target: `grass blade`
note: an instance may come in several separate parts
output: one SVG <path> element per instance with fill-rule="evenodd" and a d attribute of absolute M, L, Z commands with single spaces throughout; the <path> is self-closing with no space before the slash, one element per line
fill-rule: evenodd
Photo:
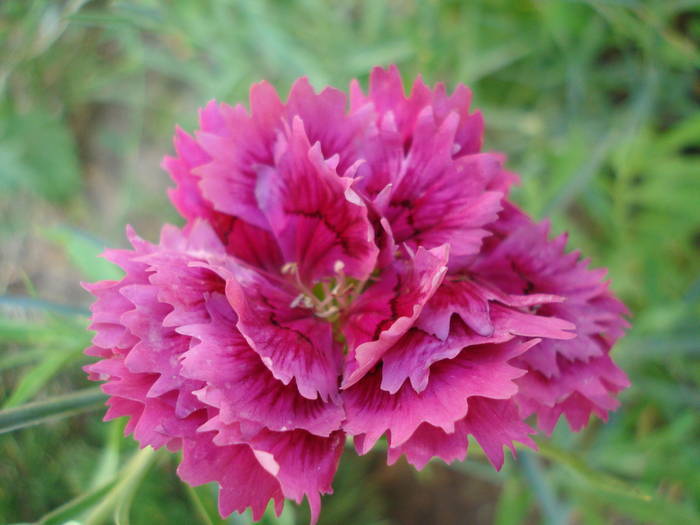
<path fill-rule="evenodd" d="M 82 494 L 47 514 L 35 523 L 37 525 L 61 525 L 77 517 L 100 501 L 116 484 L 116 479 L 112 479 L 111 481 Z"/>
<path fill-rule="evenodd" d="M 106 396 L 97 388 L 90 388 L 56 398 L 32 403 L 0 411 L 0 434 L 41 423 L 51 419 L 67 417 L 86 411 L 98 408 L 104 403 Z"/>
<path fill-rule="evenodd" d="M 27 401 L 37 394 L 52 377 L 59 372 L 62 367 L 75 355 L 75 351 L 55 350 L 54 353 L 48 355 L 38 364 L 32 368 L 24 375 L 15 389 L 10 396 L 2 406 L 3 409 L 9 409 L 18 406 Z"/>

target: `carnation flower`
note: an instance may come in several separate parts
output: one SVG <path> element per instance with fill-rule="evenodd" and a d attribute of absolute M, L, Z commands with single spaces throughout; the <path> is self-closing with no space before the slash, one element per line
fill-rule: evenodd
<path fill-rule="evenodd" d="M 373 70 L 367 95 L 355 81 L 350 86 L 349 109 L 344 93 L 329 87 L 316 94 L 306 79 L 296 81 L 285 103 L 265 81 L 251 87 L 250 109 L 211 102 L 200 112 L 200 128 L 193 136 L 177 129 L 174 156 L 163 161 L 176 185 L 170 197 L 186 222 L 185 227 L 164 226 L 159 242 L 153 245 L 127 230 L 132 249 L 107 251 L 106 257 L 124 269 L 124 279 L 85 285 L 96 296 L 91 325 L 96 334 L 88 353 L 101 359 L 86 369 L 109 396 L 107 419 L 128 415 L 127 430 L 143 445 L 184 451 L 178 475 L 191 485 L 218 481 L 220 514 L 250 509 L 257 520 L 272 499 L 279 514 L 286 499 L 309 502 L 313 524 L 320 513 L 320 495 L 328 492 L 348 436 L 363 455 L 384 436 L 390 464 L 403 455 L 419 469 L 435 456 L 448 462 L 465 458 L 471 434 L 496 468 L 502 467 L 504 445 L 515 452 L 515 441 L 532 447 L 535 430 L 524 420 L 533 414 L 540 429 L 549 434 L 562 413 L 575 431 L 583 427 L 592 413 L 604 418 L 618 405 L 614 395 L 629 384 L 609 356 L 610 349 L 626 328 L 625 307 L 610 293 L 602 270 L 589 270 L 577 252 L 565 253 L 565 237 L 550 239 L 547 225 L 535 223 L 508 200 L 508 189 L 518 178 L 503 167 L 503 155 L 481 151 L 483 121 L 480 112 L 470 112 L 470 92 L 462 85 L 448 95 L 442 83 L 430 89 L 419 77 L 406 97 L 397 68 Z"/>

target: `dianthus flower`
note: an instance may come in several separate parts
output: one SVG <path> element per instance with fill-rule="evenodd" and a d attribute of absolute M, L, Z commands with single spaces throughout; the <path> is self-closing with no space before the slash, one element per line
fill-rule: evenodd
<path fill-rule="evenodd" d="M 164 226 L 159 243 L 148 243 L 128 229 L 132 250 L 109 250 L 106 256 L 125 270 L 123 279 L 86 285 L 95 296 L 91 327 L 97 333 L 88 354 L 102 358 L 86 369 L 109 396 L 107 418 L 129 416 L 127 430 L 143 445 L 184 451 L 178 474 L 188 484 L 219 482 L 221 515 L 250 508 L 258 520 L 271 499 L 279 514 L 286 498 L 299 502 L 306 496 L 314 524 L 320 512 L 320 494 L 331 493 L 331 483 L 348 435 L 363 455 L 385 436 L 390 464 L 403 455 L 419 469 L 435 456 L 448 462 L 466 457 L 469 435 L 473 436 L 496 468 L 502 467 L 504 445 L 514 450 L 515 441 L 534 447 L 533 430 L 524 420 L 532 415 L 541 431 L 550 433 L 562 413 L 575 431 L 585 426 L 592 412 L 603 419 L 618 405 L 614 395 L 629 383 L 610 357 L 610 349 L 626 328 L 625 306 L 610 293 L 602 270 L 590 270 L 577 252 L 565 253 L 565 237 L 549 238 L 547 224 L 536 224 L 506 198 L 517 177 L 503 168 L 503 155 L 481 151 L 483 122 L 480 112 L 470 112 L 470 92 L 461 85 L 449 96 L 441 83 L 431 90 L 419 77 L 406 97 L 397 68 L 373 70 L 367 94 L 353 81 L 349 97 L 330 87 L 316 94 L 306 79 L 296 81 L 285 103 L 267 82 L 252 86 L 249 109 L 211 102 L 200 112 L 200 128 L 192 137 L 178 128 L 175 138 L 176 155 L 163 161 L 176 185 L 169 195 L 186 222 L 185 227 Z"/>

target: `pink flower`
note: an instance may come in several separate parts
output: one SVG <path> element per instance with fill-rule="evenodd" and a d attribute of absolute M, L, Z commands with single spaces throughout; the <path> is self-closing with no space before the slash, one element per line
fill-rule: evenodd
<path fill-rule="evenodd" d="M 418 78 L 406 98 L 397 68 L 373 70 L 368 95 L 352 82 L 348 111 L 345 94 L 330 87 L 316 94 L 305 78 L 296 81 L 285 104 L 267 82 L 252 86 L 249 109 L 211 102 L 200 113 L 200 129 L 193 137 L 178 128 L 175 139 L 176 156 L 163 161 L 176 183 L 170 198 L 187 222 L 182 229 L 165 225 L 158 244 L 150 244 L 127 230 L 133 249 L 108 251 L 106 256 L 125 270 L 124 279 L 85 285 L 97 298 L 93 306 L 94 345 L 86 352 L 101 359 L 86 369 L 110 397 L 106 419 L 129 415 L 127 430 L 142 444 L 185 452 L 178 473 L 188 484 L 219 482 L 221 515 L 250 507 L 258 520 L 271 499 L 279 513 L 285 499 L 308 499 L 314 524 L 320 511 L 320 494 L 331 493 L 331 483 L 348 435 L 363 455 L 384 435 L 390 464 L 403 455 L 419 469 L 436 455 L 448 462 L 466 457 L 469 434 L 475 438 L 496 468 L 502 466 L 504 445 L 515 451 L 515 441 L 534 447 L 533 430 L 524 420 L 533 413 L 541 430 L 550 433 L 562 413 L 578 431 L 593 413 L 603 418 L 618 405 L 614 395 L 629 384 L 609 356 L 610 349 L 625 328 L 625 308 L 608 290 L 603 271 L 590 271 L 577 252 L 564 252 L 565 238 L 548 239 L 548 226 L 534 223 L 506 199 L 516 176 L 504 170 L 502 155 L 481 152 L 482 117 L 470 109 L 470 92 L 461 85 L 449 96 L 441 83 L 431 90 Z"/>

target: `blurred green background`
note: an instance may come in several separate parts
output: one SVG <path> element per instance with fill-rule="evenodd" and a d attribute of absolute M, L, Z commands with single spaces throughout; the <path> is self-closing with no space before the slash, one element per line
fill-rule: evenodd
<path fill-rule="evenodd" d="M 52 421 L 0 435 L 0 522 L 179 524 L 251 523 L 247 515 L 220 520 L 214 511 L 214 487 L 188 488 L 176 479 L 174 456 L 137 452 L 132 440 L 121 438 L 122 422 L 100 423 L 102 410 L 79 367 L 88 361 L 81 353 L 90 340 L 85 312 L 90 299 L 77 282 L 113 277 L 116 269 L 94 256 L 105 246 L 124 246 L 123 226 L 131 222 L 144 237 L 154 241 L 163 221 L 179 222 L 163 191 L 171 183 L 158 164 L 168 152 L 175 122 L 192 131 L 197 108 L 213 97 L 226 102 L 246 101 L 249 83 L 268 78 L 284 93 L 295 78 L 307 74 L 316 87 L 331 84 L 344 89 L 353 76 L 365 83 L 371 66 L 397 63 L 408 80 L 421 72 L 428 82 L 468 83 L 487 122 L 487 148 L 506 152 L 524 181 L 513 197 L 536 218 L 552 217 L 555 232 L 567 231 L 595 266 L 608 266 L 615 291 L 631 306 L 633 328 L 613 353 L 634 383 L 622 396 L 623 405 L 606 426 L 597 421 L 575 436 L 561 423 L 551 440 L 541 441 L 542 454 L 524 453 L 495 474 L 474 445 L 464 465 L 432 464 L 419 474 L 404 463 L 387 469 L 381 453 L 344 458 L 330 497 L 325 497 L 321 524 L 517 524 L 700 523 L 700 5 L 693 0 L 496 0 L 483 2 L 398 0 L 247 0 L 93 1 L 1 0 L 0 11 L 0 379 L 0 431 L 53 414 Z M 265 523 L 307 523 L 308 510 L 290 504 L 281 518 L 265 517 Z"/>

